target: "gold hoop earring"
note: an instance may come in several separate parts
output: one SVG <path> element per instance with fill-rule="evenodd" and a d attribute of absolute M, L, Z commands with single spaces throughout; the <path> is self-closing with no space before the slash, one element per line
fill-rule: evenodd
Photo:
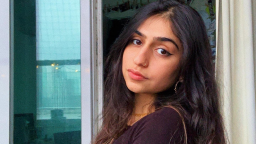
<path fill-rule="evenodd" d="M 178 84 L 183 82 L 183 79 L 180 79 L 180 80 L 176 82 L 174 90 L 175 92 L 176 95 L 177 93 L 177 88 Z"/>

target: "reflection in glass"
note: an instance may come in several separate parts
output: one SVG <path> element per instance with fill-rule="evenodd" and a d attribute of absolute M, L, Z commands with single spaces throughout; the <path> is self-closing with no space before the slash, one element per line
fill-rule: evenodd
<path fill-rule="evenodd" d="M 80 0 L 59 0 L 55 1 L 49 0 L 14 0 L 14 89 L 14 144 L 77 144 L 81 143 L 81 86 L 80 81 L 81 77 L 80 68 Z"/>

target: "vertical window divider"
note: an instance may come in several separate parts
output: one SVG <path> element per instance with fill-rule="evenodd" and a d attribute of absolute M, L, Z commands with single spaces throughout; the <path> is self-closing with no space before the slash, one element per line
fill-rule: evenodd
<path fill-rule="evenodd" d="M 9 56 L 10 54 L 9 63 L 9 67 L 10 65 L 9 71 L 10 69 L 9 76 L 10 83 L 9 90 L 10 94 L 9 95 L 9 105 L 10 103 L 9 110 L 9 119 L 10 117 L 9 124 L 9 144 L 13 144 L 14 142 L 14 0 L 10 0 L 9 3 L 10 12 L 9 10 L 10 21 L 9 19 L 10 25 L 9 24 L 10 31 L 9 29 L 10 35 L 9 39 L 10 41 L 10 51 Z"/>
<path fill-rule="evenodd" d="M 103 20 L 102 15 L 102 1 L 100 0 L 97 1 L 91 0 L 91 35 L 92 41 L 91 46 L 92 74 L 92 106 L 93 104 L 92 111 L 92 125 L 93 127 L 92 132 L 92 136 L 95 137 L 102 124 L 101 114 L 103 106 L 103 82 L 104 84 L 103 75 L 103 42 L 102 37 L 103 39 L 102 20 Z"/>

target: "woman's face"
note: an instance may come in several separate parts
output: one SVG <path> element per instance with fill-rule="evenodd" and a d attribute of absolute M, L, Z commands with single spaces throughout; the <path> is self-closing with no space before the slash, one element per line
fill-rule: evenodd
<path fill-rule="evenodd" d="M 133 35 L 132 39 L 124 50 L 122 64 L 122 70 L 125 81 L 128 89 L 137 94 L 155 94 L 165 90 L 172 86 L 178 79 L 179 68 L 179 64 L 182 54 L 183 49 L 179 40 L 174 34 L 171 28 L 171 22 L 165 19 L 158 16 L 153 16 L 144 21 Z"/>

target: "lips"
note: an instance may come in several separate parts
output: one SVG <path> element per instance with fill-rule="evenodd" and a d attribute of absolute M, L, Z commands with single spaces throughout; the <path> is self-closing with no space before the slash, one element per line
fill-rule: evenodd
<path fill-rule="evenodd" d="M 131 79 L 141 81 L 147 79 L 146 77 L 141 74 L 141 73 L 137 71 L 132 69 L 128 69 L 128 73 Z"/>

